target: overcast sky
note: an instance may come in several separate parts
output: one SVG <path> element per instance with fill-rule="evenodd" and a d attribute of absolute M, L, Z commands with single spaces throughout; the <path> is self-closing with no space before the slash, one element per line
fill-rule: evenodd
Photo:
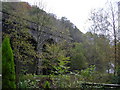
<path fill-rule="evenodd" d="M 44 6 L 45 11 L 47 11 L 47 12 L 55 14 L 58 18 L 61 18 L 63 16 L 67 17 L 68 19 L 69 20 L 77 26 L 80 30 L 80 31 L 84 32 L 88 31 L 86 29 L 88 17 L 90 16 L 90 13 L 91 9 L 105 7 L 105 5 L 107 1 L 110 1 L 115 2 L 120 0 L 22 0 L 20 1 L 24 1 L 28 2 L 33 5 L 34 4 L 36 3 L 34 2 L 42 2 L 42 3 Z"/>

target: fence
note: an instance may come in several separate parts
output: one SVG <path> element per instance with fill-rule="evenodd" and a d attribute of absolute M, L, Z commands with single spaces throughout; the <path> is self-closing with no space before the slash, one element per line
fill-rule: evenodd
<path fill-rule="evenodd" d="M 120 85 L 118 84 L 108 84 L 96 83 L 82 83 L 82 87 L 85 88 L 94 88 L 92 89 L 97 88 L 108 88 L 106 89 L 111 88 L 112 90 L 112 88 L 116 89 L 120 89 Z"/>

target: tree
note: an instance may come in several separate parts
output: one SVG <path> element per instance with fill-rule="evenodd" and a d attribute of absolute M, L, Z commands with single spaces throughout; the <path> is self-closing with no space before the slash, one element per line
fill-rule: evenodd
<path fill-rule="evenodd" d="M 2 47 L 2 86 L 3 84 L 2 88 L 16 88 L 15 81 L 16 77 L 15 79 L 15 67 L 14 63 L 13 52 L 10 45 L 10 41 L 8 37 L 6 37 L 3 42 Z"/>
<path fill-rule="evenodd" d="M 117 23 L 116 16 L 117 12 L 113 6 L 111 2 L 110 2 L 108 6 L 109 8 L 108 7 L 106 11 L 105 8 L 99 9 L 100 10 L 95 10 L 93 11 L 90 19 L 93 23 L 92 25 L 92 29 L 94 32 L 95 33 L 101 34 L 108 38 L 109 38 L 109 39 L 113 44 L 114 42 L 114 63 L 115 67 L 114 70 L 114 74 L 116 74 L 117 60 L 117 44 L 116 46 L 117 42 L 117 31 L 118 33 L 117 28 Z"/>
<path fill-rule="evenodd" d="M 96 67 L 96 71 L 102 72 L 106 72 L 106 70 L 109 70 L 111 67 L 111 63 L 113 63 L 108 61 L 111 61 L 111 54 L 112 52 L 111 47 L 109 43 L 109 39 L 108 39 L 103 35 L 92 34 L 91 32 L 86 32 L 88 33 L 84 34 L 84 40 L 83 38 L 84 42 L 83 43 L 82 42 L 83 46 L 85 54 L 86 60 L 88 63 L 88 65 L 95 65 Z M 109 69 L 108 68 L 109 65 Z"/>
<path fill-rule="evenodd" d="M 2 46 L 0 44 L 0 76 L 1 74 L 0 79 L 1 79 L 0 82 L 0 89 L 2 89 Z"/>
<path fill-rule="evenodd" d="M 25 12 L 23 13 L 21 8 L 24 3 L 16 2 L 17 3 L 12 2 L 5 2 L 7 3 L 3 3 L 3 11 L 6 12 L 5 14 L 4 12 L 3 15 L 2 20 L 3 18 L 2 25 L 2 30 L 3 34 L 2 35 L 4 39 L 7 35 L 8 36 L 11 38 L 11 46 L 13 50 L 14 54 L 15 65 L 16 75 L 16 81 L 18 84 L 19 80 L 19 75 L 21 74 L 32 73 L 36 73 L 35 70 L 36 72 L 36 67 L 34 66 L 36 63 L 36 59 L 38 56 L 36 53 L 35 49 L 36 45 L 36 42 L 31 34 L 29 33 L 30 29 L 26 27 L 25 27 L 27 23 L 28 24 L 25 20 L 21 19 L 24 17 L 24 13 L 26 18 L 26 16 L 27 10 L 23 11 Z M 18 11 L 20 12 L 17 12 L 17 9 L 18 9 L 19 9 Z M 6 13 L 10 13 L 8 14 L 10 15 L 6 14 Z M 23 7 L 25 8 L 24 5 Z M 15 7 L 20 7 L 18 8 Z M 18 17 L 21 16 L 23 17 Z M 14 3 L 14 5 L 12 4 Z"/>
<path fill-rule="evenodd" d="M 117 83 L 120 84 L 120 60 L 119 62 L 120 58 L 120 41 L 117 45 L 118 47 L 118 51 L 117 49 L 118 55 L 118 62 L 117 75 L 118 79 Z"/>
<path fill-rule="evenodd" d="M 95 33 L 102 34 L 107 36 L 107 31 L 109 31 L 110 23 L 108 19 L 109 19 L 108 14 L 108 12 L 107 12 L 102 8 L 98 9 L 95 9 L 91 11 L 91 14 L 89 20 L 91 24 L 90 29 L 91 32 L 95 34 Z"/>
<path fill-rule="evenodd" d="M 2 45 L 0 45 L 0 73 L 2 76 Z"/>
<path fill-rule="evenodd" d="M 71 69 L 74 70 L 79 70 L 83 69 L 87 67 L 87 64 L 85 54 L 85 49 L 84 51 L 83 47 L 81 43 L 75 43 L 74 46 L 75 47 L 71 49 Z"/>
<path fill-rule="evenodd" d="M 36 5 L 32 7 L 31 11 L 30 12 L 31 16 L 32 14 L 33 16 L 31 20 L 36 22 L 37 24 L 36 28 L 37 27 L 36 33 L 37 32 L 36 38 L 37 44 L 37 54 L 41 55 L 40 54 L 41 51 L 42 53 L 41 48 L 42 48 L 41 45 L 42 47 L 41 43 L 43 38 L 42 37 L 43 32 L 45 29 L 46 27 L 48 31 L 49 30 L 51 30 L 49 28 L 51 24 L 50 16 L 43 10 L 44 8 L 44 6 L 42 2 L 38 2 L 37 4 L 36 2 Z M 42 72 L 40 68 L 41 64 L 42 66 L 42 61 L 39 57 L 37 60 L 37 74 L 41 74 Z"/>
<path fill-rule="evenodd" d="M 116 22 L 115 16 L 116 12 L 115 9 L 112 4 L 113 3 L 110 3 L 110 7 L 111 15 L 110 14 L 111 18 L 111 23 L 113 32 L 114 40 L 114 52 L 115 64 L 114 62 L 115 66 L 115 67 L 114 71 L 115 69 L 114 74 L 115 75 L 118 73 L 116 72 L 117 66 L 117 62 L 118 64 L 117 57 L 117 31 L 116 27 L 117 29 L 116 25 L 117 27 Z"/>
<path fill-rule="evenodd" d="M 117 55 L 118 53 L 117 57 L 118 55 L 118 60 L 120 60 L 120 41 L 117 45 L 118 49 L 117 50 Z M 118 65 L 120 66 L 120 61 L 118 61 Z"/>
<path fill-rule="evenodd" d="M 42 67 L 43 65 L 44 71 L 45 73 L 43 74 L 64 74 L 68 72 L 69 66 L 66 65 L 71 61 L 69 61 L 70 59 L 70 57 L 66 56 L 67 52 L 66 52 L 64 48 L 63 50 L 63 45 L 61 44 L 50 44 L 52 45 L 48 44 L 47 43 L 45 50 L 42 54 L 42 58 L 43 62 Z"/>

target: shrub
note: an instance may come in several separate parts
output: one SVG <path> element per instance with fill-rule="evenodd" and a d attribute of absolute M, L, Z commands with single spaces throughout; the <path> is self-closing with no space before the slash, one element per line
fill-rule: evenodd
<path fill-rule="evenodd" d="M 94 77 L 93 76 L 95 73 L 95 65 L 91 65 L 90 67 L 84 70 L 81 70 L 81 76 L 83 76 L 84 80 L 87 81 L 92 81 Z"/>
<path fill-rule="evenodd" d="M 117 71 L 117 75 L 113 76 L 112 81 L 112 83 L 120 84 L 120 66 L 118 66 Z"/>
<path fill-rule="evenodd" d="M 13 53 L 10 45 L 10 41 L 8 37 L 6 37 L 3 42 L 2 47 L 2 76 L 3 74 L 2 79 L 2 86 L 3 84 L 2 88 L 16 88 L 15 81 L 15 71 L 14 64 Z"/>
<path fill-rule="evenodd" d="M 120 66 L 117 71 L 117 78 L 118 76 L 117 84 L 120 84 Z"/>
<path fill-rule="evenodd" d="M 44 88 L 50 88 L 50 84 L 49 81 L 46 81 L 44 85 Z"/>
<path fill-rule="evenodd" d="M 39 88 L 37 85 L 37 81 L 36 80 L 26 79 L 28 80 L 19 81 L 18 86 L 18 88 L 23 89 L 24 89 L 27 88 L 25 89 L 32 88 Z"/>

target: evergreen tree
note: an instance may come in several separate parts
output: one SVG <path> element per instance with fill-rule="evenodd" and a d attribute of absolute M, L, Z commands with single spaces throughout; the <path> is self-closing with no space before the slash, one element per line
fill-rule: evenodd
<path fill-rule="evenodd" d="M 14 62 L 13 53 L 10 45 L 10 41 L 8 37 L 6 37 L 3 42 L 2 47 L 2 76 L 3 74 L 2 78 L 3 82 L 2 80 L 2 86 L 3 84 L 2 88 L 16 88 L 15 81 L 15 73 Z"/>

